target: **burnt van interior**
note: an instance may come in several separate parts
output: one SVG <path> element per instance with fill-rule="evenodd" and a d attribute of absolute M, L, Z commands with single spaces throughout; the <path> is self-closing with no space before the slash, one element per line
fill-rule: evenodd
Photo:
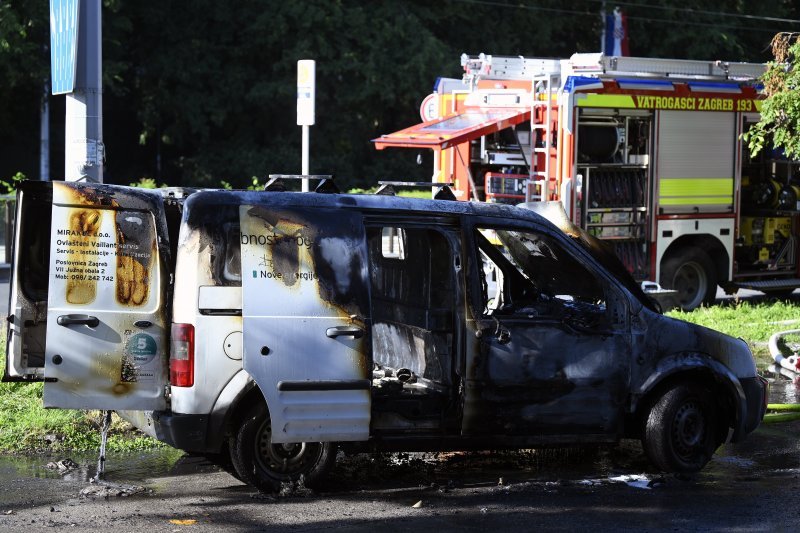
<path fill-rule="evenodd" d="M 24 242 L 26 246 L 16 246 L 14 261 L 20 266 L 15 270 L 20 279 L 16 281 L 19 293 L 11 296 L 13 300 L 8 319 L 14 329 L 20 336 L 14 344 L 12 353 L 8 354 L 8 365 L 12 372 L 6 374 L 17 378 L 43 372 L 45 353 L 47 309 L 50 258 L 51 207 L 52 197 L 50 189 L 27 190 L 20 197 L 24 207 L 18 215 L 15 226 L 15 242 Z"/>
<path fill-rule="evenodd" d="M 456 378 L 453 358 L 455 353 L 455 303 L 458 295 L 453 248 L 446 235 L 436 229 L 408 226 L 372 226 L 367 228 L 367 235 L 372 299 L 373 393 L 373 429 L 439 429 L 455 408 L 454 383 Z"/>

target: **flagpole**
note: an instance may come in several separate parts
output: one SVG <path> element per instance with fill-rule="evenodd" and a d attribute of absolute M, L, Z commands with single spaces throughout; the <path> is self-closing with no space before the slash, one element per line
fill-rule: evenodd
<path fill-rule="evenodd" d="M 601 4 L 601 13 L 600 11 L 601 19 L 601 25 L 602 29 L 601 38 L 601 51 L 605 56 L 606 50 L 605 51 L 606 35 L 606 2 L 607 1 L 603 0 Z"/>

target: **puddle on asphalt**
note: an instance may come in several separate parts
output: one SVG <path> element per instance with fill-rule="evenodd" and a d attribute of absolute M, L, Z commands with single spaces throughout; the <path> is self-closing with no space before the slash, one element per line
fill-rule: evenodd
<path fill-rule="evenodd" d="M 783 373 L 775 373 L 768 370 L 764 373 L 770 382 L 770 398 L 769 403 L 785 404 L 800 403 L 800 375 L 788 371 L 784 371 L 792 377 L 786 377 Z"/>
<path fill-rule="evenodd" d="M 65 453 L 56 455 L 0 456 L 0 486 L 7 481 L 19 478 L 32 478 L 63 479 L 68 481 L 87 482 L 97 473 L 97 453 Z M 106 458 L 104 479 L 111 481 L 137 482 L 146 479 L 170 474 L 181 467 L 183 452 L 172 449 L 165 448 L 145 452 L 118 454 L 108 454 Z M 55 463 L 67 459 L 77 464 L 76 468 L 65 471 L 47 468 L 47 463 Z"/>

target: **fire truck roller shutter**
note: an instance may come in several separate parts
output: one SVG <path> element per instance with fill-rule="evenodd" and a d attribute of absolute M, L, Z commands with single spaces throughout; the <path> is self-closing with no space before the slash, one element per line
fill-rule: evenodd
<path fill-rule="evenodd" d="M 659 111 L 658 167 L 658 201 L 660 212 L 667 214 L 690 213 L 729 213 L 733 211 L 734 166 L 736 141 L 735 124 L 735 112 Z"/>

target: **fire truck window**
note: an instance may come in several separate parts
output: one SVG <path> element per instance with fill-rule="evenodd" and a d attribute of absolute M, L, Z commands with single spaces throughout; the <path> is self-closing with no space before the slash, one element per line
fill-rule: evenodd
<path fill-rule="evenodd" d="M 590 313 L 597 319 L 605 313 L 606 305 L 603 283 L 554 239 L 542 234 L 513 230 L 484 228 L 479 230 L 476 237 L 483 267 L 481 279 L 484 315 L 518 314 L 528 316 Z"/>

